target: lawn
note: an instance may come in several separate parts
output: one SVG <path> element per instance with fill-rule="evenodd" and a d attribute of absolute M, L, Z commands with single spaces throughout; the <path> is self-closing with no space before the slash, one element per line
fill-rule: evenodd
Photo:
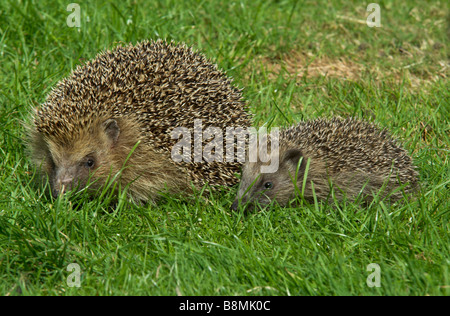
<path fill-rule="evenodd" d="M 68 1 L 7 1 L 0 2 L 0 295 L 385 295 L 450 295 L 450 175 L 449 154 L 450 148 L 449 13 L 446 1 L 380 1 L 381 27 L 368 27 L 366 20 L 370 13 L 361 1 L 266 1 L 262 0 L 240 1 L 80 1 L 80 26 L 72 28 Z M 67 196 L 53 200 L 35 182 L 35 171 L 26 152 L 24 123 L 30 110 L 42 103 L 52 87 L 78 65 L 119 44 L 159 38 L 187 43 L 214 60 L 241 88 L 253 114 L 255 126 L 287 126 L 299 120 L 319 117 L 352 116 L 371 121 L 390 130 L 412 155 L 420 175 L 421 189 L 414 199 L 393 204 L 383 201 L 364 206 L 348 202 L 335 205 L 320 203 L 294 208 L 275 207 L 246 215 L 230 210 L 237 188 L 225 188 L 213 193 L 182 197 L 166 196 L 156 204 L 134 205 L 121 196 L 116 204 L 107 196 L 90 200 L 74 200 Z M 377 278 L 380 286 L 370 286 Z"/>

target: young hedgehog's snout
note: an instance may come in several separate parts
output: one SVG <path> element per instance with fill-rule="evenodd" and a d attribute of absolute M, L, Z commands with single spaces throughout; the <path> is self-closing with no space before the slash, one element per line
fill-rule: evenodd
<path fill-rule="evenodd" d="M 264 207 L 271 203 L 273 197 L 270 190 L 274 184 L 270 181 L 264 181 L 266 180 L 259 181 L 256 178 L 249 186 L 244 181 L 239 187 L 237 196 L 232 204 L 231 209 L 234 211 L 236 211 L 241 207 L 247 212 L 251 211 L 255 209 L 258 204 L 260 207 Z"/>

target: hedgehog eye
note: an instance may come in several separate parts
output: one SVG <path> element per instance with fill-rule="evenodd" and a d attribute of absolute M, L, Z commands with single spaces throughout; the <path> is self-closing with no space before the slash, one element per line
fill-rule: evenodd
<path fill-rule="evenodd" d="M 85 167 L 90 169 L 91 168 L 94 166 L 95 162 L 92 158 L 88 158 L 86 162 L 85 163 Z"/>
<path fill-rule="evenodd" d="M 266 182 L 265 184 L 264 182 L 264 186 L 266 189 L 270 189 L 273 188 L 273 183 L 271 182 Z"/>

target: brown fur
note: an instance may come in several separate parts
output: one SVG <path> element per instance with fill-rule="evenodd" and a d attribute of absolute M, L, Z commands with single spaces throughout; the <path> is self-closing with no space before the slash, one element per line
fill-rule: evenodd
<path fill-rule="evenodd" d="M 67 78 L 58 83 L 42 106 L 34 111 L 29 128 L 30 147 L 33 160 L 49 178 L 55 196 L 65 191 L 84 188 L 89 181 L 89 190 L 103 187 L 109 179 L 129 187 L 128 191 L 131 198 L 137 201 L 155 200 L 161 191 L 178 192 L 190 192 L 192 185 L 199 188 L 208 183 L 212 185 L 233 185 L 238 181 L 234 175 L 241 165 L 237 162 L 174 162 L 171 158 L 171 147 L 179 141 L 171 138 L 171 131 L 177 127 L 187 127 L 192 133 L 194 119 L 201 119 L 203 127 L 214 126 L 225 131 L 225 127 L 250 126 L 250 118 L 240 91 L 232 85 L 232 81 L 204 56 L 183 45 L 169 44 L 163 41 L 149 42 L 145 41 L 134 46 L 119 47 L 101 54 L 91 61 L 79 67 Z"/>
<path fill-rule="evenodd" d="M 344 196 L 351 200 L 355 199 L 361 194 L 368 202 L 373 194 L 380 192 L 382 198 L 389 196 L 393 200 L 399 200 L 402 196 L 401 190 L 394 192 L 401 184 L 405 185 L 403 190 L 410 193 L 417 187 L 417 173 L 407 152 L 397 144 L 395 140 L 385 131 L 370 123 L 351 119 L 344 120 L 336 118 L 331 120 L 320 119 L 308 122 L 302 122 L 295 126 L 282 130 L 280 134 L 278 160 L 279 158 L 279 169 L 273 173 L 260 174 L 260 167 L 271 163 L 249 162 L 244 164 L 238 196 L 233 204 L 233 209 L 237 209 L 238 205 L 248 203 L 252 205 L 259 204 L 264 206 L 275 200 L 281 205 L 287 205 L 299 192 L 303 192 L 303 197 L 312 203 L 314 197 L 313 190 L 318 200 L 330 200 L 332 192 L 338 201 L 342 200 Z M 304 189 L 303 184 L 306 169 L 308 171 Z M 265 188 L 267 182 L 272 183 L 272 188 Z M 309 169 L 305 168 L 309 160 Z"/>

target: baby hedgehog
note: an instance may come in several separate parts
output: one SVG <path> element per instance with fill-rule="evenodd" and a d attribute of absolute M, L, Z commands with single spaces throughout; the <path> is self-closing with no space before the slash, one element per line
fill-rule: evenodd
<path fill-rule="evenodd" d="M 396 190 L 403 183 L 405 192 L 413 192 L 417 185 L 417 173 L 408 152 L 399 146 L 386 130 L 381 130 L 374 125 L 370 123 L 350 118 L 344 119 L 335 118 L 330 120 L 324 119 L 302 122 L 297 125 L 280 131 L 279 138 L 279 153 L 270 153 L 270 157 L 264 157 L 257 162 L 246 162 L 243 169 L 241 182 L 237 197 L 232 206 L 235 211 L 238 207 L 239 203 L 246 204 L 251 208 L 257 203 L 263 207 L 275 199 L 280 205 L 285 206 L 296 196 L 296 192 L 302 192 L 305 173 L 307 173 L 303 196 L 308 202 L 313 202 L 313 189 L 318 200 L 328 200 L 332 199 L 330 187 L 334 189 L 334 195 L 339 202 L 345 196 L 353 201 L 360 194 L 369 202 L 372 196 L 382 189 L 382 197 L 390 196 L 391 200 L 399 200 L 402 196 L 402 189 Z M 273 173 L 262 174 L 260 170 L 261 166 L 270 164 L 273 158 L 279 160 L 278 170 Z M 259 161 L 270 161 L 265 164 Z M 309 159 L 309 169 L 306 168 Z"/>
<path fill-rule="evenodd" d="M 228 127 L 248 127 L 251 123 L 241 91 L 232 85 L 232 81 L 203 55 L 194 51 L 183 44 L 178 45 L 160 40 L 142 42 L 136 45 L 120 46 L 100 54 L 93 60 L 76 68 L 69 77 L 60 81 L 48 96 L 45 103 L 33 113 L 29 127 L 30 148 L 32 159 L 48 177 L 54 197 L 66 191 L 84 189 L 89 182 L 89 190 L 98 190 L 111 180 L 123 187 L 128 186 L 128 194 L 136 202 L 154 201 L 163 189 L 174 193 L 189 192 L 192 184 L 199 189 L 206 183 L 213 185 L 232 185 L 238 182 L 233 173 L 239 172 L 240 162 L 173 161 L 171 153 L 172 147 L 179 141 L 170 133 L 177 127 L 186 128 L 193 133 L 194 120 L 200 121 L 204 129 L 210 126 L 224 131 Z M 205 145 L 206 139 L 200 145 Z"/>

